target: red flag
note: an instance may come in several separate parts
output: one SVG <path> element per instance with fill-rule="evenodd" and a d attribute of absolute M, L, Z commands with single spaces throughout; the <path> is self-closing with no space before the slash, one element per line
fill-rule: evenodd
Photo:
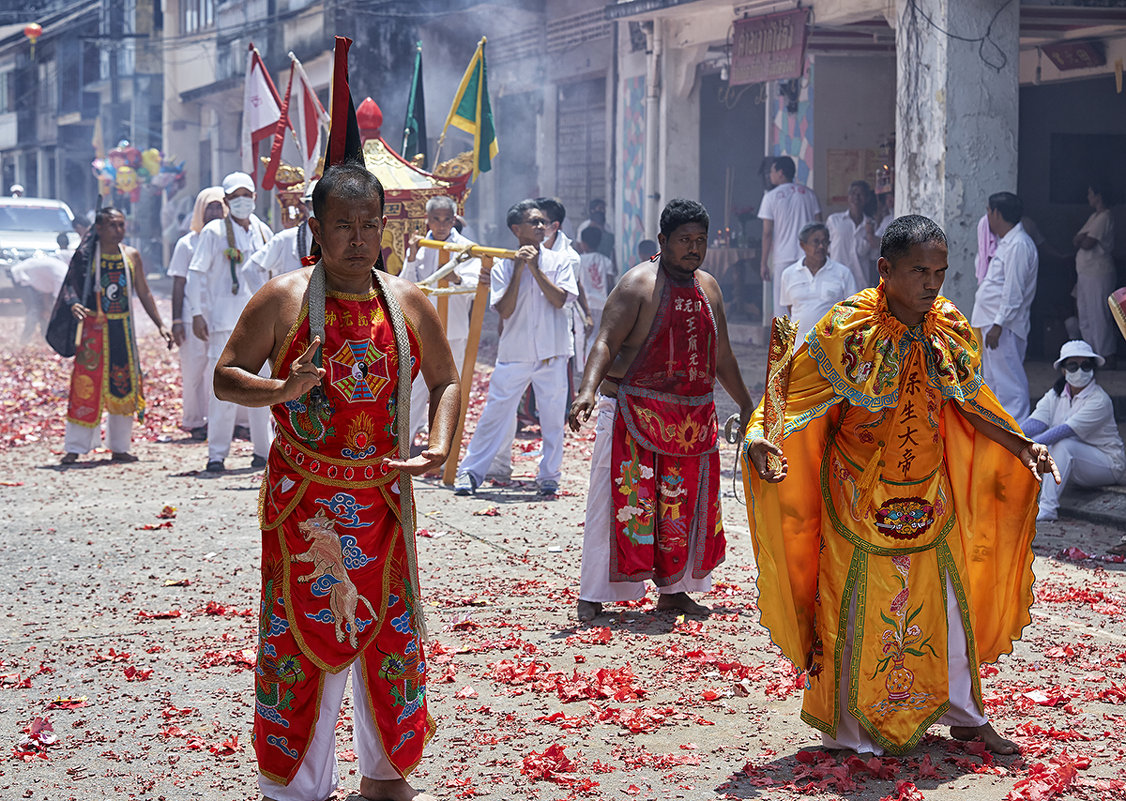
<path fill-rule="evenodd" d="M 267 190 L 273 186 L 275 174 L 281 161 L 281 156 L 287 130 L 292 131 L 300 162 L 307 182 L 315 176 L 324 140 L 323 131 L 328 128 L 329 118 L 299 60 L 290 51 L 291 67 L 286 93 L 281 106 L 281 116 L 275 128 L 270 160 L 262 184 Z"/>
<path fill-rule="evenodd" d="M 281 114 L 279 96 L 258 51 L 251 42 L 249 46 L 250 56 L 244 88 L 244 107 L 243 111 L 241 152 L 244 171 L 256 178 L 257 151 L 259 143 L 273 134 Z"/>
<path fill-rule="evenodd" d="M 274 187 L 276 174 L 281 162 L 281 154 L 284 143 L 286 131 L 292 129 L 289 114 L 289 110 L 294 73 L 292 62 L 285 96 L 280 106 L 278 119 L 275 124 L 269 162 L 265 169 L 261 184 L 262 188 L 268 190 Z"/>
<path fill-rule="evenodd" d="M 295 71 L 295 85 L 291 108 L 291 124 L 295 132 L 307 180 L 314 177 L 329 125 L 329 116 L 319 99 L 300 61 L 290 53 Z"/>
<path fill-rule="evenodd" d="M 327 153 L 324 162 L 325 170 L 333 164 L 352 159 L 363 162 L 362 145 L 354 105 L 352 101 L 348 80 L 348 50 L 353 41 L 346 37 L 336 36 L 331 103 L 331 123 Z"/>

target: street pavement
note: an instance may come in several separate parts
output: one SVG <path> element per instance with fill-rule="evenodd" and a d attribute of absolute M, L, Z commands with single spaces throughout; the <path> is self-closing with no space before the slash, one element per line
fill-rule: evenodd
<path fill-rule="evenodd" d="M 705 622 L 654 611 L 655 593 L 580 628 L 574 621 L 591 430 L 567 436 L 561 497 L 545 502 L 533 490 L 537 440 L 517 440 L 514 483 L 504 487 L 487 484 L 472 498 L 458 498 L 434 481 L 417 482 L 420 569 L 430 632 L 428 706 L 440 727 L 412 781 L 440 798 L 523 799 L 727 799 L 821 797 L 860 799 L 1122 799 L 1126 689 L 1126 583 L 1122 564 L 1105 560 L 1123 525 L 1070 518 L 1042 527 L 1036 542 L 1036 599 L 1024 637 L 1010 654 L 982 670 L 985 705 L 998 730 L 1022 744 L 1021 757 L 993 757 L 934 728 L 915 753 L 870 761 L 821 753 L 817 733 L 801 722 L 799 680 L 758 623 L 754 570 L 741 488 L 733 485 L 734 448 L 722 449 L 727 561 L 715 571 L 715 590 L 701 600 L 715 611 Z M 0 628 L 0 799 L 256 799 L 250 734 L 260 555 L 255 513 L 261 473 L 250 469 L 250 443 L 237 443 L 224 475 L 205 475 L 206 448 L 178 432 L 175 357 L 160 350 L 148 321 L 139 324 L 151 412 L 135 438 L 136 465 L 117 465 L 101 452 L 66 470 L 58 466 L 69 364 L 39 346 L 18 347 L 19 317 L 0 315 L 1 444 L 8 470 L 0 478 L 0 554 L 9 576 Z M 338 730 L 343 799 L 359 787 L 348 710 Z M 763 349 L 741 344 L 736 349 L 753 394 L 762 392 Z M 470 415 L 480 414 L 488 365 L 478 372 Z M 733 406 L 721 392 L 720 420 Z"/>

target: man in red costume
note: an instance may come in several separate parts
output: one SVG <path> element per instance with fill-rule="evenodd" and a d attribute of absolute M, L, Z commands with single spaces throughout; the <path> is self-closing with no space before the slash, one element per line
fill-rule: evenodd
<path fill-rule="evenodd" d="M 627 272 L 609 295 L 569 421 L 574 431 L 598 409 L 584 536 L 578 618 L 587 622 L 601 613 L 603 602 L 642 598 L 647 578 L 659 586 L 658 608 L 705 616 L 709 610 L 687 595 L 711 589 L 710 570 L 723 561 L 725 548 L 719 493 L 718 427 L 712 393 L 716 377 L 739 406 L 742 420 L 749 420 L 754 407 L 730 347 L 721 292 L 714 278 L 701 270 L 707 248 L 709 217 L 701 203 L 677 198 L 664 207 L 660 221 L 660 262 L 644 262 Z"/>
<path fill-rule="evenodd" d="M 217 365 L 214 390 L 222 399 L 248 406 L 271 406 L 277 431 L 262 486 L 259 514 L 263 537 L 263 585 L 255 692 L 254 742 L 263 794 L 274 801 L 322 801 L 338 787 L 334 731 L 350 670 L 355 702 L 355 747 L 361 773 L 360 794 L 368 799 L 425 800 L 407 781 L 435 727 L 427 712 L 423 625 L 413 538 L 413 500 L 409 478 L 445 462 L 460 409 L 457 372 L 433 305 L 410 283 L 382 272 L 380 243 L 384 226 L 382 185 L 359 163 L 347 162 L 331 167 L 315 187 L 310 229 L 323 254 L 318 264 L 271 279 L 249 302 Z M 410 382 L 420 369 L 430 394 L 430 442 L 421 455 L 408 460 Z M 270 358 L 272 377 L 259 377 L 257 368 Z"/>

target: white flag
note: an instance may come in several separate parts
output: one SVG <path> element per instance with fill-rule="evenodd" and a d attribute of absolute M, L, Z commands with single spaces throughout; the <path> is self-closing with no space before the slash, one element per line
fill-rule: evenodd
<path fill-rule="evenodd" d="M 313 178 L 320 159 L 330 118 L 320 101 L 299 60 L 289 52 L 295 72 L 289 103 L 289 122 L 296 136 L 305 175 L 307 181 Z"/>
<path fill-rule="evenodd" d="M 241 149 L 243 170 L 256 179 L 257 155 L 259 143 L 273 135 L 276 124 L 280 117 L 280 100 L 258 52 L 251 43 L 246 79 L 244 87 L 244 101 Z"/>

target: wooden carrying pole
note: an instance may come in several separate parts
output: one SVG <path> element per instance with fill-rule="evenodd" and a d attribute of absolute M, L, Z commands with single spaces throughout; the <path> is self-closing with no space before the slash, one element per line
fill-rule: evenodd
<path fill-rule="evenodd" d="M 514 259 L 517 251 L 475 245 L 467 247 L 437 240 L 421 239 L 418 245 L 448 252 L 466 253 L 481 260 L 481 270 L 474 297 L 462 374 L 460 378 L 461 401 L 459 418 L 450 449 L 450 454 L 444 466 L 442 480 L 445 485 L 452 485 L 455 479 L 464 432 L 467 409 L 474 376 L 485 312 L 488 305 L 490 283 L 489 278 L 495 258 Z"/>

